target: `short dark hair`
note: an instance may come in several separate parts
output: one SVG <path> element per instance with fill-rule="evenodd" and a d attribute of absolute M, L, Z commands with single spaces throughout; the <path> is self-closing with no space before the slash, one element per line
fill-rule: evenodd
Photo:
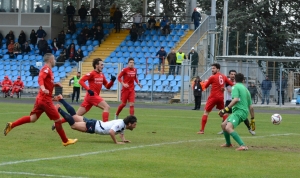
<path fill-rule="evenodd" d="M 235 79 L 237 83 L 242 83 L 244 79 L 244 75 L 242 73 L 238 73 L 235 75 Z"/>
<path fill-rule="evenodd" d="M 218 69 L 220 69 L 220 64 L 218 63 L 214 63 L 210 66 L 214 66 Z"/>
<path fill-rule="evenodd" d="M 128 64 L 130 61 L 134 61 L 134 59 L 133 58 L 129 58 L 128 60 Z"/>
<path fill-rule="evenodd" d="M 94 59 L 92 64 L 94 69 L 97 67 L 95 66 L 99 64 L 100 63 L 98 62 L 103 60 L 100 58 L 96 58 Z"/>
<path fill-rule="evenodd" d="M 133 123 L 137 122 L 137 118 L 135 116 L 131 115 L 129 116 L 128 116 L 125 118 L 123 120 L 126 126 L 127 125 L 130 123 L 131 124 L 135 124 Z"/>
<path fill-rule="evenodd" d="M 76 72 L 79 74 L 81 74 L 81 72 Z"/>
<path fill-rule="evenodd" d="M 229 73 L 230 74 L 232 72 L 238 73 L 234 70 L 230 70 Z"/>

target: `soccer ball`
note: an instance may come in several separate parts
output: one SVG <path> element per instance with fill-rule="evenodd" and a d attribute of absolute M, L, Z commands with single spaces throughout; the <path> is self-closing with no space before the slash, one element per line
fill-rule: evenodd
<path fill-rule="evenodd" d="M 71 80 L 72 85 L 74 82 L 74 80 Z"/>
<path fill-rule="evenodd" d="M 275 125 L 279 125 L 280 124 L 282 120 L 282 116 L 279 114 L 273 114 L 271 117 L 271 122 Z"/>

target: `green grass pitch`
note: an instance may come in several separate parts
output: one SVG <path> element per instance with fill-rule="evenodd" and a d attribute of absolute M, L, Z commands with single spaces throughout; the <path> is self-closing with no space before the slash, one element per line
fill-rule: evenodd
<path fill-rule="evenodd" d="M 300 158 L 299 123 L 300 125 L 299 115 L 293 114 L 282 114 L 283 122 L 279 125 L 273 125 L 270 120 L 272 114 L 279 111 L 270 109 L 268 113 L 256 112 L 256 136 L 251 136 L 248 132 L 245 125 L 241 124 L 236 130 L 249 148 L 249 151 L 234 151 L 238 144 L 232 139 L 235 148 L 223 148 L 219 146 L 225 142 L 223 135 L 216 135 L 220 130 L 221 121 L 215 110 L 210 114 L 204 135 L 198 135 L 199 125 L 203 111 L 198 111 L 171 109 L 153 109 L 150 104 L 148 108 L 135 108 L 135 114 L 138 119 L 137 127 L 133 131 L 125 130 L 125 138 L 133 142 L 123 145 L 117 145 L 112 142 L 110 136 L 82 133 L 71 129 L 66 122 L 63 126 L 68 138 L 79 138 L 76 144 L 64 147 L 57 133 L 50 130 L 52 122 L 44 114 L 35 124 L 26 124 L 15 128 L 6 136 L 2 135 L 0 141 L 0 177 L 11 177 L 15 178 L 22 177 L 69 177 L 140 178 L 169 178 L 200 177 L 233 178 L 237 177 L 254 178 L 266 178 L 299 177 Z M 20 117 L 29 114 L 33 106 L 32 104 L 8 104 L 0 103 L 0 125 L 3 130 L 6 123 L 15 120 Z M 102 111 L 94 107 L 85 117 L 101 119 Z M 120 118 L 125 117 L 128 113 L 128 105 L 121 113 Z M 113 119 L 116 108 L 111 107 L 110 120 Z M 183 104 L 182 108 L 189 108 Z"/>

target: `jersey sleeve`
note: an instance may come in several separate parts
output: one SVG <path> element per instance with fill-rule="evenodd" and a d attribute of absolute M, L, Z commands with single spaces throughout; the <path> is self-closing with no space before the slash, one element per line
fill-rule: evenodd
<path fill-rule="evenodd" d="M 89 73 L 85 75 L 79 80 L 79 84 L 86 90 L 89 90 L 89 88 L 85 83 L 85 81 L 89 80 L 91 78 L 92 74 L 93 73 Z"/>
<path fill-rule="evenodd" d="M 39 75 L 38 80 L 39 87 L 40 86 L 44 85 L 45 78 L 46 78 L 49 73 L 49 72 L 48 68 L 44 68 L 40 71 Z"/>
<path fill-rule="evenodd" d="M 122 77 L 123 77 L 125 73 L 125 69 L 124 69 L 119 73 L 118 78 L 118 80 L 121 84 L 123 80 Z"/>
<path fill-rule="evenodd" d="M 238 92 L 240 92 L 237 86 L 233 86 L 232 89 L 232 93 L 231 91 L 232 98 L 240 98 L 240 93 Z"/>
<path fill-rule="evenodd" d="M 209 87 L 209 86 L 212 82 L 213 80 L 213 76 L 209 77 L 209 78 L 207 82 L 205 82 L 204 87 L 205 89 Z"/>

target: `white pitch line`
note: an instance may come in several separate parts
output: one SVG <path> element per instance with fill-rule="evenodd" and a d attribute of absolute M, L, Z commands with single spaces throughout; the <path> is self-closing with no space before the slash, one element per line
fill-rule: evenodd
<path fill-rule="evenodd" d="M 100 154 L 114 152 L 133 149 L 149 147 L 159 146 L 176 144 L 192 142 L 198 142 L 209 141 L 218 140 L 222 140 L 225 138 L 213 138 L 215 139 L 211 139 L 191 140 L 187 140 L 172 142 L 159 143 L 155 144 L 145 145 L 138 146 L 128 147 L 117 149 L 107 150 L 103 150 L 94 152 L 90 152 L 74 155 L 61 156 L 45 158 L 40 158 L 23 160 L 6 162 L 0 163 L 0 166 L 11 165 L 19 164 L 22 163 L 35 162 L 47 160 L 52 160 L 77 157 L 83 156 Z M 261 138 L 277 136 L 285 136 L 294 135 L 298 135 L 300 134 L 291 133 L 287 133 L 285 134 L 274 134 L 270 135 L 260 136 L 242 137 L 245 138 Z"/>
<path fill-rule="evenodd" d="M 0 171 L 0 174 L 4 174 L 17 175 L 26 175 L 35 176 L 50 177 L 65 178 L 87 178 L 85 177 L 81 177 L 65 176 L 56 175 L 44 174 L 39 174 L 24 172 L 14 172 L 4 171 Z"/>
<path fill-rule="evenodd" d="M 0 113 L 0 115 L 5 114 L 13 114 L 26 113 L 29 115 L 30 114 L 30 110 L 28 113 L 28 111 L 26 112 L 10 112 L 4 113 Z"/>

